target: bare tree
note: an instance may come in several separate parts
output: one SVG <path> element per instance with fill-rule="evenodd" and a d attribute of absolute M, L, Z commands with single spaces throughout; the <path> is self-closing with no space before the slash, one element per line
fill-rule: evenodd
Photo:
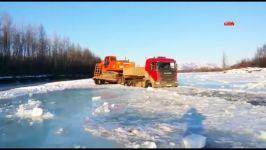
<path fill-rule="evenodd" d="M 31 26 L 28 26 L 26 30 L 26 36 L 25 34 L 26 41 L 25 42 L 26 56 L 28 56 L 28 57 L 32 55 L 33 54 L 32 51 L 33 37 L 33 32 Z"/>
<path fill-rule="evenodd" d="M 226 61 L 226 55 L 224 51 L 223 53 L 222 64 L 223 70 L 225 70 L 227 66 Z"/>
<path fill-rule="evenodd" d="M 254 63 L 257 65 L 255 66 L 262 67 L 266 67 L 266 45 L 265 43 L 262 47 L 258 48 L 254 58 Z"/>
<path fill-rule="evenodd" d="M 40 25 L 39 30 L 39 41 L 38 56 L 42 59 L 44 59 L 46 52 L 45 54 L 46 50 L 46 43 L 47 45 L 46 39 L 46 35 L 43 25 Z"/>
<path fill-rule="evenodd" d="M 0 57 L 2 61 L 3 51 L 3 41 L 2 30 L 3 32 L 2 27 L 2 20 L 0 17 Z"/>
<path fill-rule="evenodd" d="M 2 38 L 3 42 L 2 40 L 3 46 L 3 50 L 4 56 L 10 56 L 11 39 L 11 30 L 12 20 L 10 15 L 6 13 L 4 13 L 1 18 L 2 22 L 2 28 L 3 36 Z"/>

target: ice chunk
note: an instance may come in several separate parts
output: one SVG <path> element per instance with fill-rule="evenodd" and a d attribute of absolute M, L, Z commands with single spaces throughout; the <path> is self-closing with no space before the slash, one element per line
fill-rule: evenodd
<path fill-rule="evenodd" d="M 186 149 L 187 148 L 203 148 L 205 146 L 206 142 L 206 137 L 201 135 L 195 134 L 191 134 L 189 135 L 184 138 L 183 139 L 183 143 Z"/>
<path fill-rule="evenodd" d="M 110 113 L 111 111 L 112 115 L 113 115 L 117 113 L 120 113 L 124 111 L 125 110 L 125 106 L 123 105 L 117 104 L 119 105 L 115 104 L 111 104 L 111 106 L 108 102 L 104 102 L 101 106 L 98 107 L 91 113 L 95 115 L 96 114 L 103 114 Z"/>
<path fill-rule="evenodd" d="M 75 145 L 74 148 L 81 148 L 81 146 L 77 145 Z"/>
<path fill-rule="evenodd" d="M 141 148 L 157 148 L 156 143 L 151 141 L 146 141 L 141 144 Z"/>
<path fill-rule="evenodd" d="M 32 126 L 33 124 L 32 120 L 30 123 L 29 121 L 29 125 Z"/>
<path fill-rule="evenodd" d="M 54 117 L 54 115 L 52 113 L 48 112 L 44 114 L 43 117 L 45 119 L 50 119 Z"/>
<path fill-rule="evenodd" d="M 108 113 L 112 110 L 109 109 L 109 105 L 108 102 L 104 102 L 103 104 L 95 109 L 94 113 L 100 114 L 103 113 Z"/>
<path fill-rule="evenodd" d="M 91 98 L 93 99 L 91 100 L 100 100 L 101 98 L 101 96 L 96 96 Z"/>
<path fill-rule="evenodd" d="M 64 132 L 63 128 L 59 128 L 57 132 L 55 133 L 58 134 L 62 134 Z"/>
<path fill-rule="evenodd" d="M 110 110 L 108 107 L 105 107 L 104 109 L 104 113 L 105 111 L 106 113 L 111 111 Z"/>
<path fill-rule="evenodd" d="M 137 129 L 132 129 L 134 130 L 130 130 L 128 134 L 132 136 L 135 135 L 133 136 L 137 136 L 141 134 Z"/>
<path fill-rule="evenodd" d="M 42 119 L 48 119 L 54 117 L 52 116 L 54 115 L 49 112 L 44 113 L 43 109 L 40 106 L 41 102 L 40 101 L 36 101 L 31 99 L 29 99 L 27 103 L 24 104 L 20 104 L 18 108 L 17 107 L 16 115 L 17 117 L 24 118 L 29 118 L 33 120 L 37 120 L 42 121 Z"/>
<path fill-rule="evenodd" d="M 111 107 L 114 108 L 115 106 L 115 104 L 111 104 Z"/>
<path fill-rule="evenodd" d="M 173 147 L 175 146 L 175 143 L 173 142 L 169 142 L 169 145 Z"/>
<path fill-rule="evenodd" d="M 6 118 L 12 118 L 12 115 L 6 115 Z"/>
<path fill-rule="evenodd" d="M 34 117 L 41 117 L 43 113 L 43 110 L 40 108 L 37 107 L 33 108 L 33 109 L 31 113 L 31 116 Z"/>
<path fill-rule="evenodd" d="M 29 93 L 29 97 L 31 98 L 33 94 L 31 93 Z"/>
<path fill-rule="evenodd" d="M 257 136 L 257 138 L 262 140 L 266 140 L 266 131 L 260 131 L 260 132 Z"/>
<path fill-rule="evenodd" d="M 140 145 L 138 144 L 133 144 L 129 147 L 132 148 L 140 148 Z"/>

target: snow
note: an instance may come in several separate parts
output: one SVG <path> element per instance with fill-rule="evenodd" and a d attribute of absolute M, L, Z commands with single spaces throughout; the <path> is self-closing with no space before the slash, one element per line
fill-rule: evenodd
<path fill-rule="evenodd" d="M 236 69 L 228 70 L 224 72 L 209 72 L 187 73 L 179 73 L 178 76 L 181 80 L 178 82 L 182 85 L 183 85 L 200 88 L 207 88 L 215 90 L 225 90 L 234 92 L 237 91 L 261 93 L 266 93 L 266 68 L 244 68 L 240 69 Z"/>
<path fill-rule="evenodd" d="M 149 88 L 148 86 L 147 91 L 154 91 L 154 88 L 150 87 Z"/>
<path fill-rule="evenodd" d="M 142 143 L 141 148 L 157 148 L 156 143 L 154 142 L 148 141 L 146 141 Z"/>
<path fill-rule="evenodd" d="M 161 124 L 159 124 L 157 125 L 159 129 L 160 129 L 165 132 L 174 132 L 175 128 L 176 127 L 163 123 Z"/>
<path fill-rule="evenodd" d="M 225 73 L 233 74 L 244 73 L 250 73 L 254 72 L 265 71 L 265 68 L 252 67 L 248 67 L 246 68 L 236 69 L 226 70 Z"/>
<path fill-rule="evenodd" d="M 205 146 L 206 142 L 206 137 L 201 135 L 193 134 L 186 136 L 183 140 L 183 141 L 185 148 L 203 148 Z"/>
<path fill-rule="evenodd" d="M 82 80 L 77 80 L 67 81 L 53 82 L 35 86 L 25 87 L 16 88 L 5 91 L 0 91 L 0 100 L 24 95 L 30 94 L 45 93 L 55 91 L 61 91 L 67 89 L 75 89 L 79 88 L 80 89 L 85 88 L 89 88 L 94 86 L 93 80 L 91 79 L 86 79 Z"/>
<path fill-rule="evenodd" d="M 39 75 L 33 76 L 27 75 L 29 76 L 1 76 L 0 79 L 6 79 L 19 78 L 42 78 L 47 77 L 52 75 L 48 75 L 44 74 L 45 75 Z"/>

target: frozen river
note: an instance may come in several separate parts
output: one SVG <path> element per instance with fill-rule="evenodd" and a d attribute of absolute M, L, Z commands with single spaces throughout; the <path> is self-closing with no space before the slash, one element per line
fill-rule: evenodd
<path fill-rule="evenodd" d="M 265 72 L 253 71 L 256 73 L 232 72 L 227 74 L 221 73 L 188 73 L 179 75 L 179 87 L 162 89 L 126 87 L 119 85 L 104 85 L 96 86 L 91 79 L 71 81 L 56 82 L 16 88 L 0 91 L 0 147 L 73 147 L 77 148 L 128 147 L 172 148 L 189 147 L 224 147 L 228 148 L 239 147 L 266 147 L 266 119 L 265 115 L 266 111 L 264 103 L 266 99 L 264 82 Z M 262 102 L 257 105 L 251 102 L 252 100 Z"/>

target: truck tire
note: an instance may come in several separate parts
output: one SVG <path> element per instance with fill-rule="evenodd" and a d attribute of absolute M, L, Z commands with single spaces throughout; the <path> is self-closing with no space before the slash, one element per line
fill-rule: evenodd
<path fill-rule="evenodd" d="M 119 77 L 117 81 L 117 83 L 123 85 L 123 84 L 124 80 L 123 82 L 123 77 Z"/>
<path fill-rule="evenodd" d="M 127 86 L 132 86 L 132 82 L 131 81 L 127 81 Z"/>
<path fill-rule="evenodd" d="M 103 83 L 103 81 L 102 80 L 98 80 L 98 85 L 104 84 Z"/>
<path fill-rule="evenodd" d="M 145 88 L 152 87 L 152 83 L 148 80 L 145 82 L 145 87 L 144 85 Z"/>
<path fill-rule="evenodd" d="M 121 84 L 124 85 L 125 85 L 125 79 L 123 75 L 121 78 Z"/>
<path fill-rule="evenodd" d="M 96 79 L 95 78 L 94 82 L 97 86 L 98 84 L 98 80 Z"/>

